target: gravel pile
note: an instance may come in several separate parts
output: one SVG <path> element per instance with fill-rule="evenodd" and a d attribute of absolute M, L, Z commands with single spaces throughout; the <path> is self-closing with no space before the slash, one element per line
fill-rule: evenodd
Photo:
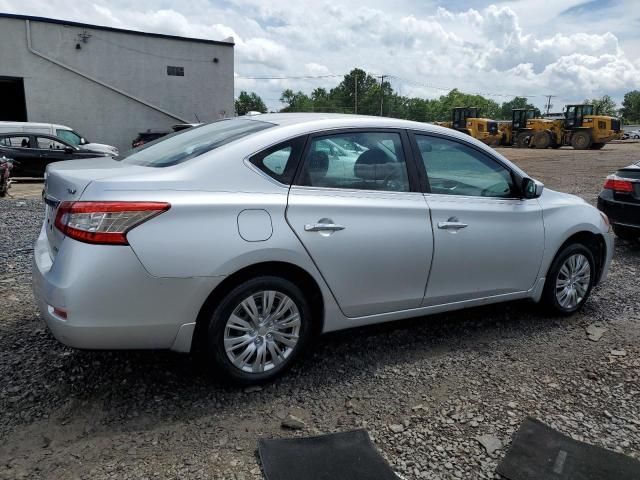
<path fill-rule="evenodd" d="M 0 478 L 64 478 L 75 479 L 184 478 L 243 479 L 262 478 L 255 445 L 258 437 L 290 437 L 366 428 L 394 469 L 405 479 L 490 479 L 522 420 L 530 415 L 577 439 L 640 458 L 640 283 L 640 247 L 618 243 L 609 280 L 595 291 L 582 313 L 568 319 L 546 317 L 533 303 L 517 302 L 336 333 L 323 337 L 314 349 L 289 375 L 268 386 L 243 390 L 224 386 L 206 376 L 190 357 L 166 352 L 85 352 L 66 348 L 53 339 L 38 316 L 30 289 L 31 248 L 42 221 L 43 204 L 36 200 L 0 200 L 0 468 Z"/>

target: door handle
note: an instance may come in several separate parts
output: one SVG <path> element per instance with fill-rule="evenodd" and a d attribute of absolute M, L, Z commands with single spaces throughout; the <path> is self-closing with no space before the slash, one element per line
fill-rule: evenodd
<path fill-rule="evenodd" d="M 457 230 L 465 228 L 469 225 L 467 224 L 459 221 L 458 218 L 454 217 L 450 217 L 447 221 L 442 222 L 438 222 L 438 228 L 440 229 L 444 229 Z"/>
<path fill-rule="evenodd" d="M 308 232 L 332 231 L 337 231 L 345 229 L 346 227 L 341 225 L 330 223 L 318 223 L 314 224 L 306 224 L 303 229 Z"/>

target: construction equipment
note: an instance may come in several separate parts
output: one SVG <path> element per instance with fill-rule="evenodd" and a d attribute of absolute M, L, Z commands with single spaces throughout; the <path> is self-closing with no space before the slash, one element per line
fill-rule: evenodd
<path fill-rule="evenodd" d="M 500 134 L 500 145 L 514 146 L 520 148 L 524 148 L 529 146 L 530 139 L 533 133 L 533 129 L 527 123 L 535 118 L 535 109 L 518 108 L 512 110 L 512 121 L 499 122 L 498 127 Z"/>
<path fill-rule="evenodd" d="M 467 134 L 489 145 L 498 144 L 500 140 L 501 135 L 498 129 L 498 121 L 480 117 L 478 107 L 455 107 L 452 112 L 452 121 L 449 127 Z"/>
<path fill-rule="evenodd" d="M 564 117 L 560 119 L 534 118 L 533 110 L 523 109 L 514 109 L 511 123 L 505 122 L 498 127 L 502 135 L 501 145 L 511 145 L 521 148 L 530 148 L 545 149 L 550 147 L 555 149 L 564 146 L 571 146 L 575 149 L 601 149 L 608 141 L 621 138 L 622 129 L 620 120 L 613 117 L 594 114 L 594 105 L 568 105 L 564 113 Z"/>
<path fill-rule="evenodd" d="M 571 146 L 575 149 L 601 149 L 609 141 L 621 138 L 622 134 L 622 127 L 620 119 L 614 117 L 594 114 L 594 105 L 582 104 L 580 105 L 568 105 L 565 110 L 564 118 L 559 120 L 533 119 L 532 128 L 534 132 L 530 142 L 530 146 L 543 149 L 548 147 L 557 148 L 561 146 Z"/>

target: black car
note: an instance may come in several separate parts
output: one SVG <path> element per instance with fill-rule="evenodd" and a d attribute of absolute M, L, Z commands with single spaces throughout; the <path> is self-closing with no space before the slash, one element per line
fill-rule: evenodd
<path fill-rule="evenodd" d="M 145 132 L 140 132 L 136 138 L 132 142 L 132 148 L 138 147 L 162 137 L 163 137 L 173 132 L 165 130 L 154 130 L 150 129 Z"/>
<path fill-rule="evenodd" d="M 620 238 L 632 240 L 640 239 L 640 161 L 616 172 L 612 175 L 608 176 L 598 197 L 598 208 L 608 216 L 614 231 Z"/>
<path fill-rule="evenodd" d="M 46 166 L 50 163 L 67 160 L 92 158 L 105 156 L 104 153 L 83 150 L 55 136 L 37 133 L 19 132 L 0 134 L 0 157 L 4 155 L 17 161 L 12 172 L 12 177 L 43 177 Z"/>

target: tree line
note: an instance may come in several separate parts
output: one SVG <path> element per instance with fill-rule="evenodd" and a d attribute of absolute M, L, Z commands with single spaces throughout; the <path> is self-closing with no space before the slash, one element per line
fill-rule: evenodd
<path fill-rule="evenodd" d="M 450 120 L 453 107 L 466 106 L 479 107 L 481 116 L 498 120 L 510 120 L 512 108 L 527 108 L 534 109 L 537 116 L 542 112 L 524 97 L 516 97 L 511 100 L 501 103 L 477 94 L 467 94 L 454 88 L 446 94 L 434 99 L 403 96 L 393 89 L 390 82 L 381 80 L 359 68 L 353 68 L 336 87 L 329 89 L 318 87 L 309 94 L 304 92 L 287 89 L 282 92 L 280 100 L 285 106 L 279 112 L 305 112 L 354 113 L 366 115 L 379 115 L 425 122 L 442 121 Z M 592 99 L 586 99 L 584 103 L 594 104 L 597 114 L 623 117 L 624 123 L 640 123 L 640 91 L 636 90 L 626 93 L 621 107 L 608 95 Z M 243 115 L 250 111 L 267 112 L 267 107 L 257 93 L 242 91 L 234 103 L 237 115 Z"/>

